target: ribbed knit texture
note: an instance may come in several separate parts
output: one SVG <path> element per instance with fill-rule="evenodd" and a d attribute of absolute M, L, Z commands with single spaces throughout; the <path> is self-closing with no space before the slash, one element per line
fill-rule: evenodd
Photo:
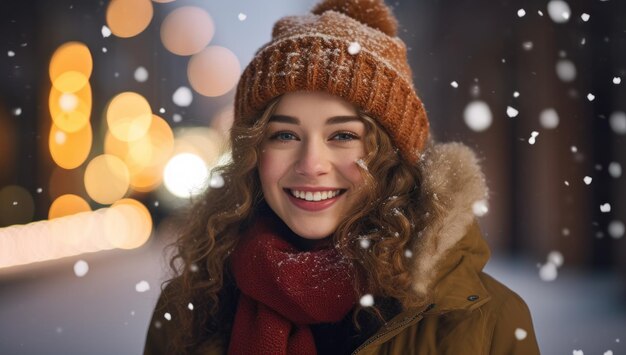
<path fill-rule="evenodd" d="M 425 110 L 413 87 L 411 71 L 407 61 L 406 45 L 396 36 L 396 20 L 382 0 L 327 0 L 317 5 L 312 14 L 282 18 L 275 24 L 271 41 L 260 49 L 243 72 L 237 88 L 235 103 L 235 120 L 251 121 L 256 119 L 270 100 L 285 93 L 297 91 L 323 91 L 340 97 L 353 104 L 378 121 L 391 137 L 405 159 L 413 163 L 419 159 L 429 135 L 429 124 Z"/>
<path fill-rule="evenodd" d="M 275 220 L 261 217 L 257 222 L 242 238 L 232 256 L 232 268 L 236 283 L 241 292 L 233 326 L 228 354 L 317 354 L 315 341 L 309 325 L 313 324 L 338 322 L 344 318 L 356 303 L 356 295 L 352 282 L 354 273 L 350 264 L 333 248 L 305 252 L 299 251 L 276 233 L 280 230 Z"/>

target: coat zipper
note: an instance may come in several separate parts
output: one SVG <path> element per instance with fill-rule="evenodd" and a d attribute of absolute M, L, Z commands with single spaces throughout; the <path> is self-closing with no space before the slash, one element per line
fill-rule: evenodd
<path fill-rule="evenodd" d="M 374 336 L 370 338 L 353 352 L 352 355 L 355 355 L 380 338 L 404 326 L 409 323 L 413 322 L 416 318 L 420 317 L 421 318 L 423 314 L 433 308 L 434 304 L 431 304 L 414 316 L 404 320 L 392 328 L 391 328 L 386 331 Z"/>

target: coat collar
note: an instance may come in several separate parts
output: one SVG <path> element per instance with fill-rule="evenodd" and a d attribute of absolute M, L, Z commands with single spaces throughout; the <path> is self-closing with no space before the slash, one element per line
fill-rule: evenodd
<path fill-rule="evenodd" d="M 426 197 L 431 200 L 435 210 L 433 218 L 421 232 L 413 252 L 415 262 L 413 270 L 414 288 L 418 295 L 429 303 L 435 303 L 436 307 L 428 312 L 441 312 L 454 309 L 473 309 L 487 300 L 489 296 L 478 276 L 489 258 L 489 249 L 480 232 L 474 212 L 476 201 L 486 201 L 488 193 L 484 177 L 475 154 L 469 147 L 459 143 L 433 144 L 425 153 L 420 166 L 423 173 L 423 187 Z"/>

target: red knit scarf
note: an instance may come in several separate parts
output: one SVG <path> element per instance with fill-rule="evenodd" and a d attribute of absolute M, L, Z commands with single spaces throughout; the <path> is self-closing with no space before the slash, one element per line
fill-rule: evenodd
<path fill-rule="evenodd" d="M 333 322 L 337 322 L 344 318 L 355 304 L 356 296 L 352 284 L 354 272 L 349 263 L 333 248 L 302 252 L 298 250 L 278 234 L 281 228 L 267 218 L 262 218 L 243 236 L 232 256 L 232 268 L 237 285 L 241 291 L 233 326 L 228 354 L 316 354 L 316 348 L 310 324 Z"/>

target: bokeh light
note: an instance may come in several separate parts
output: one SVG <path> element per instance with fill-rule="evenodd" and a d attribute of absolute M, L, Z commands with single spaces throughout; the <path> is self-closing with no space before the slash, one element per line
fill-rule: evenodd
<path fill-rule="evenodd" d="M 54 53 L 50 61 L 49 70 L 50 79 L 56 89 L 64 93 L 70 93 L 75 92 L 81 89 L 87 84 L 93 68 L 93 62 L 91 54 L 88 48 L 85 44 L 78 42 L 67 42 L 59 47 Z"/>
<path fill-rule="evenodd" d="M 109 129 L 116 138 L 123 141 L 133 141 L 142 138 L 148 130 L 152 121 L 152 112 L 148 102 L 142 95 L 132 92 L 124 92 L 115 96 L 108 105 L 106 112 L 106 116 Z"/>
<path fill-rule="evenodd" d="M 49 138 L 49 146 L 51 157 L 57 165 L 65 169 L 73 169 L 81 165 L 87 158 L 91 149 L 93 140 L 91 124 L 87 123 L 84 127 L 77 131 L 71 133 L 65 132 L 60 129 L 54 124 L 51 126 Z"/>
<path fill-rule="evenodd" d="M 95 201 L 101 204 L 110 204 L 124 197 L 129 188 L 130 178 L 128 169 L 122 160 L 113 155 L 103 154 L 90 161 L 85 171 L 84 183 L 88 195 Z"/>
<path fill-rule="evenodd" d="M 125 142 L 115 138 L 112 134 L 108 133 L 105 139 L 105 153 L 114 155 L 120 158 L 127 165 L 130 175 L 130 184 L 133 189 L 137 191 L 146 192 L 150 191 L 157 187 L 161 182 L 163 169 L 165 164 L 170 157 L 172 153 L 174 145 L 174 136 L 172 130 L 165 120 L 156 115 L 153 115 L 150 127 L 146 135 L 137 141 Z"/>
<path fill-rule="evenodd" d="M 52 119 L 57 127 L 66 132 L 76 132 L 85 126 L 89 121 L 92 105 L 92 96 L 91 87 L 88 83 L 79 90 L 75 92 L 63 92 L 52 86 L 49 97 L 49 108 Z"/>
<path fill-rule="evenodd" d="M 226 152 L 228 143 L 227 138 L 222 135 L 215 129 L 202 127 L 195 127 L 189 128 L 185 127 L 176 131 L 176 138 L 174 154 L 187 153 L 191 153 L 200 157 L 207 165 L 211 167 L 215 166 L 221 155 Z"/>
<path fill-rule="evenodd" d="M 32 196 L 29 191 L 22 187 L 17 185 L 9 185 L 0 189 L 0 226 L 7 226 L 17 224 L 24 224 L 32 221 L 34 214 L 34 201 Z"/>
<path fill-rule="evenodd" d="M 108 242 L 115 248 L 128 249 L 138 248 L 148 240 L 152 231 L 152 219 L 150 214 L 146 207 L 137 200 L 127 198 L 115 202 L 107 211 L 105 215 L 106 222 L 105 225 L 105 236 Z"/>
<path fill-rule="evenodd" d="M 200 194 L 205 190 L 208 182 L 209 168 L 204 160 L 195 154 L 189 153 L 181 153 L 172 157 L 165 167 L 164 174 L 164 183 L 167 190 L 177 197 L 186 198 Z"/>
<path fill-rule="evenodd" d="M 175 54 L 185 56 L 197 53 L 207 46 L 213 37 L 215 28 L 212 18 L 204 9 L 193 6 L 183 6 L 172 11 L 163 21 L 160 32 L 161 40 L 166 49 Z"/>
<path fill-rule="evenodd" d="M 112 0 L 107 7 L 106 16 L 106 22 L 112 33 L 119 37 L 126 38 L 135 36 L 142 32 L 149 24 L 153 16 L 153 6 L 150 0 Z"/>
<path fill-rule="evenodd" d="M 212 97 L 220 96 L 231 90 L 236 84 L 239 78 L 241 70 L 239 61 L 235 54 L 227 48 L 219 46 L 209 46 L 200 52 L 192 56 L 188 64 L 187 73 L 188 79 L 193 89 L 197 92 L 205 96 Z"/>
<path fill-rule="evenodd" d="M 71 194 L 66 194 L 60 196 L 54 200 L 49 209 L 48 215 L 48 219 L 53 219 L 75 214 L 77 213 L 91 211 L 89 204 L 81 197 L 77 195 Z"/>
<path fill-rule="evenodd" d="M 174 1 L 176 0 L 153 0 L 154 2 L 159 3 L 169 3 Z"/>

